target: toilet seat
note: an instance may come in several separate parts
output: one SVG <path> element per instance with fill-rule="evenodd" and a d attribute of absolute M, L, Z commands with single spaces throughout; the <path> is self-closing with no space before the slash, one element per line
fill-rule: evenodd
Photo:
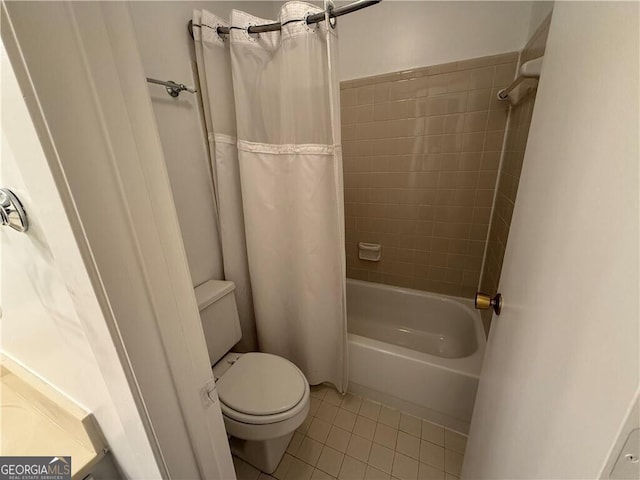
<path fill-rule="evenodd" d="M 303 373 L 292 363 L 284 358 L 269 354 L 253 352 L 240 356 L 230 368 L 221 376 L 216 385 L 223 415 L 229 419 L 246 424 L 261 425 L 282 422 L 294 417 L 307 407 L 309 402 L 309 386 Z"/>

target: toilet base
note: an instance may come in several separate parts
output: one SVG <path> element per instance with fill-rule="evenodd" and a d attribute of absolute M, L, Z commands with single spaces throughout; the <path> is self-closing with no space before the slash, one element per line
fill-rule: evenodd
<path fill-rule="evenodd" d="M 244 440 L 232 436 L 229 441 L 232 453 L 265 473 L 270 474 L 274 472 L 283 457 L 286 450 L 293 436 L 294 432 L 288 434 L 278 438 L 261 441 Z"/>

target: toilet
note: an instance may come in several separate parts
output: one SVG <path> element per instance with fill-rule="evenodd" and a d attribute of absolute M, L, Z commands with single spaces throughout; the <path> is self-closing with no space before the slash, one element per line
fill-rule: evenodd
<path fill-rule="evenodd" d="M 229 437 L 232 453 L 266 473 L 272 473 L 279 463 L 295 431 L 303 422 L 308 414 L 310 402 L 310 388 L 305 376 L 293 363 L 276 355 L 254 352 L 242 354 L 229 352 L 241 338 L 241 329 L 234 295 L 235 283 L 228 281 L 210 280 L 195 288 L 195 292 L 226 430 Z"/>

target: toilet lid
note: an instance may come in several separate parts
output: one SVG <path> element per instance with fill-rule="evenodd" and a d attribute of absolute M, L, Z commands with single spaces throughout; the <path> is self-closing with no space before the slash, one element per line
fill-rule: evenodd
<path fill-rule="evenodd" d="M 233 410 L 251 415 L 272 415 L 290 410 L 302 400 L 305 392 L 306 379 L 300 370 L 293 364 L 284 358 L 269 354 L 261 353 L 246 353 L 239 358 L 227 372 L 223 374 L 216 384 L 220 401 Z"/>

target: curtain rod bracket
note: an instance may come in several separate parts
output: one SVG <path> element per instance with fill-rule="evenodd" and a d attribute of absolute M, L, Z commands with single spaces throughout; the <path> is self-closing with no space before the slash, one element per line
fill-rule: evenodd
<path fill-rule="evenodd" d="M 147 77 L 147 82 L 164 86 L 168 94 L 172 97 L 178 97 L 182 91 L 186 91 L 192 93 L 196 93 L 197 91 L 195 88 L 186 86 L 187 85 L 177 83 L 170 80 L 168 81 L 163 81 Z"/>

